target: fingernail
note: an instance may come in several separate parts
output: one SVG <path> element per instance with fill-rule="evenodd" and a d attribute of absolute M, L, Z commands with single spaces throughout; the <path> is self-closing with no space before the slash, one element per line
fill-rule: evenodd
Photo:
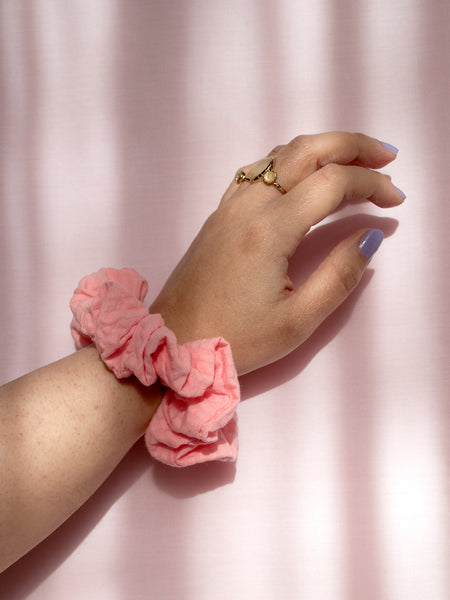
<path fill-rule="evenodd" d="M 381 140 L 381 144 L 388 150 L 394 154 L 397 155 L 399 151 L 399 149 L 392 145 L 386 142 L 382 142 Z"/>
<path fill-rule="evenodd" d="M 372 229 L 365 234 L 361 239 L 359 243 L 359 250 L 367 260 L 370 260 L 378 249 L 384 239 L 384 235 L 382 231 L 378 229 Z"/>
<path fill-rule="evenodd" d="M 402 197 L 403 201 L 406 197 L 406 194 L 400 189 L 394 185 L 394 187 L 399 194 Z"/>

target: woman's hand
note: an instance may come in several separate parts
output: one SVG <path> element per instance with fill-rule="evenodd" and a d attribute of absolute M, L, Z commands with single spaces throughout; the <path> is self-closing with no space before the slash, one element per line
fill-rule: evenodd
<path fill-rule="evenodd" d="M 295 289 L 288 276 L 288 261 L 309 229 L 333 212 L 345 200 L 367 198 L 379 207 L 386 208 L 400 205 L 405 197 L 391 182 L 389 177 L 375 171 L 395 159 L 395 153 L 376 139 L 360 134 L 333 132 L 311 136 L 299 136 L 286 145 L 277 147 L 268 155 L 275 158 L 276 181 L 288 192 L 284 195 L 274 186 L 261 182 L 233 182 L 224 195 L 217 210 L 211 215 L 151 307 L 150 311 L 162 313 L 166 323 L 176 334 L 180 343 L 196 339 L 222 336 L 230 343 L 238 373 L 243 374 L 281 358 L 303 343 L 325 318 L 339 306 L 356 286 L 377 244 L 376 233 L 368 241 L 368 248 L 361 250 L 360 243 L 368 230 L 360 230 L 341 242 L 299 288 Z M 242 169 L 247 175 L 252 168 L 248 166 Z"/>

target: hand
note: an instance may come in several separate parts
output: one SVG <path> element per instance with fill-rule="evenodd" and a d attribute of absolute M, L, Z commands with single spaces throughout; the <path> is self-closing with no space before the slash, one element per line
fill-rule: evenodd
<path fill-rule="evenodd" d="M 209 218 L 151 307 L 150 311 L 162 313 L 166 323 L 176 334 L 180 343 L 196 339 L 222 336 L 230 343 L 238 373 L 243 374 L 283 357 L 304 342 L 325 318 L 337 308 L 357 285 L 368 262 L 358 245 L 369 229 L 360 230 L 341 242 L 299 288 L 295 289 L 288 276 L 288 261 L 309 229 L 333 212 L 345 200 L 368 199 L 383 209 L 403 203 L 404 196 L 391 182 L 389 177 L 375 171 L 395 159 L 395 154 L 377 140 L 361 134 L 334 132 L 311 136 L 299 136 L 286 145 L 277 147 L 268 155 L 274 157 L 278 181 L 287 192 L 284 196 L 275 186 L 259 182 L 233 182 L 225 193 L 218 208 Z M 248 175 L 251 166 L 242 169 Z"/>

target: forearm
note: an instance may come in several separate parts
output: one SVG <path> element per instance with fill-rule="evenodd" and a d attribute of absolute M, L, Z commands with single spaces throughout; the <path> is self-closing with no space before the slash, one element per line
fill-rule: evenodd
<path fill-rule="evenodd" d="M 120 381 L 105 367 L 94 347 L 90 347 L 10 383 L 0 388 L 0 572 L 51 533 L 88 499 L 103 482 L 144 432 L 160 401 L 160 390 L 158 384 L 146 389 L 135 379 Z"/>
<path fill-rule="evenodd" d="M 242 374 L 259 368 L 284 356 L 304 342 L 327 316 L 341 304 L 357 284 L 383 237 L 382 231 L 362 229 L 343 239 L 296 290 L 288 272 L 289 262 L 307 232 L 338 208 L 343 201 L 367 198 L 381 208 L 399 206 L 405 195 L 384 175 L 376 171 L 394 160 L 396 153 L 391 146 L 359 134 L 332 132 L 317 136 L 301 136 L 284 146 L 277 146 L 271 154 L 272 173 L 283 182 L 283 200 L 273 182 L 261 180 L 259 162 L 244 168 L 225 193 L 218 208 L 207 221 L 152 306 L 152 312 L 159 312 L 181 342 L 221 336 L 230 344 L 237 373 Z M 95 349 L 89 348 L 0 389 L 0 570 L 49 534 L 94 492 L 144 431 L 160 401 L 160 392 L 157 387 L 144 390 L 137 382 L 119 383 L 101 362 Z M 118 288 L 110 288 L 118 295 L 109 297 L 106 322 L 117 323 L 116 302 L 124 296 Z M 76 311 L 92 298 L 90 286 L 85 290 L 78 290 Z M 132 326 L 149 315 L 135 301 L 131 302 L 138 321 L 131 319 Z M 144 289 L 142 281 L 137 287 L 139 298 Z M 100 283 L 106 283 L 107 271 L 100 276 Z M 81 331 L 82 335 L 93 339 L 91 332 Z M 133 358 L 142 357 L 142 344 L 139 351 Z M 121 328 L 115 332 L 121 338 Z"/>

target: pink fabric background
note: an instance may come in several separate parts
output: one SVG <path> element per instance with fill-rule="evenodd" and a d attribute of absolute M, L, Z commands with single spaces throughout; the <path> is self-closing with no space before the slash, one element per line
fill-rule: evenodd
<path fill-rule="evenodd" d="M 92 500 L 56 533 L 0 577 L 0 597 L 10 600 L 97 599 L 225 600 L 230 598 L 331 600 L 448 600 L 450 595 L 448 493 L 449 423 L 448 293 L 450 110 L 450 17 L 448 0 L 276 1 L 0 0 L 0 171 L 1 378 L 3 382 L 71 352 L 68 300 L 80 277 L 103 266 L 133 266 L 151 281 L 151 295 L 157 292 L 238 168 L 298 134 L 340 129 L 362 130 L 401 148 L 398 161 L 387 170 L 409 197 L 404 206 L 387 212 L 364 204 L 345 208 L 312 233 L 305 246 L 318 259 L 339 239 L 360 225 L 381 227 L 388 236 L 355 295 L 305 346 L 284 361 L 242 379 L 244 401 L 240 406 L 240 455 L 236 466 L 212 464 L 179 471 L 153 463 L 139 443 Z M 300 278 L 305 269 L 293 266 L 294 277 Z"/>

